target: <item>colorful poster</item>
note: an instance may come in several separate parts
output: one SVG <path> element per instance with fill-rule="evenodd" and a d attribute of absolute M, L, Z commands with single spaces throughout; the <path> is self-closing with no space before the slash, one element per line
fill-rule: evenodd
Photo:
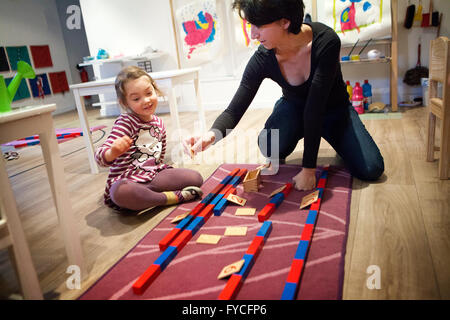
<path fill-rule="evenodd" d="M 52 67 L 53 65 L 49 47 L 48 45 L 34 46 L 34 45 L 29 47 L 33 58 L 34 66 L 36 68 Z"/>
<path fill-rule="evenodd" d="M 176 19 L 178 27 L 180 39 L 182 43 L 182 55 L 184 59 L 199 62 L 205 62 L 213 60 L 220 52 L 221 41 L 220 40 L 220 24 L 217 13 L 215 0 L 204 0 L 189 3 L 177 9 L 176 14 Z"/>
<path fill-rule="evenodd" d="M 51 72 L 48 74 L 49 76 L 53 94 L 59 93 L 63 93 L 64 95 L 64 92 L 69 91 L 69 87 L 65 71 L 62 71 L 58 72 Z"/>
<path fill-rule="evenodd" d="M 259 41 L 252 39 L 251 38 L 251 26 L 247 21 L 243 19 L 235 12 L 234 15 L 235 38 L 238 45 L 248 48 L 253 48 L 258 46 L 259 45 Z"/>
<path fill-rule="evenodd" d="M 36 98 L 40 98 L 44 99 L 45 94 L 46 95 L 50 95 L 51 93 L 50 87 L 48 79 L 47 74 L 43 73 L 45 74 L 37 74 L 35 78 L 33 79 L 28 79 L 32 93 L 33 97 Z"/>
<path fill-rule="evenodd" d="M 20 61 L 24 61 L 31 65 L 30 56 L 29 58 L 28 48 L 25 46 L 16 46 L 12 47 L 6 47 L 6 49 L 11 67 L 11 70 L 17 70 L 17 62 Z"/>
<path fill-rule="evenodd" d="M 330 1 L 317 1 L 318 11 L 318 21 L 322 22 L 333 28 L 339 36 L 342 44 L 351 44 L 359 40 L 379 39 L 391 36 L 391 14 L 390 1 L 386 0 L 334 0 Z"/>

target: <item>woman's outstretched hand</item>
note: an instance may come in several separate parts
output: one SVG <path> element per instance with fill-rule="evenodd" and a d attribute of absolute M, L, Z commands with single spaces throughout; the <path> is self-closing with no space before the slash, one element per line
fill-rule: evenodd
<path fill-rule="evenodd" d="M 201 152 L 207 149 L 215 140 L 215 135 L 213 131 L 208 131 L 202 135 L 194 136 L 192 136 L 185 138 L 183 142 L 184 148 L 185 153 L 191 157 L 195 156 L 198 152 Z"/>
<path fill-rule="evenodd" d="M 316 169 L 314 168 L 303 168 L 297 175 L 293 177 L 293 184 L 295 188 L 295 189 L 300 190 L 300 191 L 305 190 L 305 191 L 314 189 L 316 185 L 316 174 L 315 176 Z"/>

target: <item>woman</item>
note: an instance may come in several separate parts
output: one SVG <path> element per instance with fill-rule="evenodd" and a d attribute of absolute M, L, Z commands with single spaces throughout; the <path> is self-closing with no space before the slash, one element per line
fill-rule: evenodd
<path fill-rule="evenodd" d="M 240 16 L 251 24 L 251 38 L 258 40 L 261 44 L 248 63 L 245 70 L 239 87 L 227 109 L 217 118 L 210 130 L 202 136 L 188 137 L 185 141 L 195 152 L 204 150 L 225 135 L 226 129 L 233 129 L 238 123 L 256 94 L 261 82 L 268 77 L 281 86 L 283 95 L 276 103 L 273 112 L 267 120 L 264 128 L 259 137 L 259 148 L 268 159 L 277 159 L 282 163 L 287 156 L 292 153 L 300 139 L 304 138 L 304 147 L 302 169 L 292 180 L 297 190 L 312 190 L 316 184 L 315 174 L 317 158 L 321 137 L 328 141 L 344 161 L 352 175 L 362 180 L 377 180 L 384 171 L 384 162 L 379 150 L 351 105 L 342 74 L 339 61 L 340 49 L 340 39 L 332 29 L 323 24 L 315 22 L 303 23 L 304 4 L 302 0 L 235 0 L 232 7 L 239 12 Z M 279 154 L 271 154 L 271 133 L 272 129 L 279 129 Z"/>

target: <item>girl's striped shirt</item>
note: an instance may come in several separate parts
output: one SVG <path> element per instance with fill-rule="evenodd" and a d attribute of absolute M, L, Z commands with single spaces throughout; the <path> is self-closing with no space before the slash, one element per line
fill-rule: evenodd
<path fill-rule="evenodd" d="M 152 119 L 148 122 L 142 121 L 138 116 L 131 114 L 121 114 L 116 120 L 107 139 L 102 146 L 98 147 L 95 154 L 95 159 L 100 166 L 111 168 L 107 179 L 104 196 L 105 204 L 114 208 L 118 208 L 112 201 L 110 197 L 110 189 L 112 184 L 118 180 L 125 179 L 140 183 L 147 183 L 151 182 L 158 172 L 170 166 L 163 163 L 166 147 L 166 132 L 163 120 L 152 114 Z M 125 135 L 129 136 L 133 141 L 129 150 L 110 163 L 105 160 L 105 152 L 110 149 L 114 140 Z"/>

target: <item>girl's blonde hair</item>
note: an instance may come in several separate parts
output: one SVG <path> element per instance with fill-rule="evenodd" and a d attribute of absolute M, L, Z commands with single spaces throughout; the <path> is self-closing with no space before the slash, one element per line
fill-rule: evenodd
<path fill-rule="evenodd" d="M 115 88 L 117 96 L 119 101 L 122 106 L 128 108 L 126 104 L 126 93 L 124 88 L 126 83 L 131 80 L 135 80 L 143 76 L 147 77 L 150 81 L 158 96 L 163 96 L 163 92 L 159 89 L 155 82 L 149 74 L 142 69 L 136 66 L 129 66 L 122 69 L 117 76 L 115 82 Z"/>

